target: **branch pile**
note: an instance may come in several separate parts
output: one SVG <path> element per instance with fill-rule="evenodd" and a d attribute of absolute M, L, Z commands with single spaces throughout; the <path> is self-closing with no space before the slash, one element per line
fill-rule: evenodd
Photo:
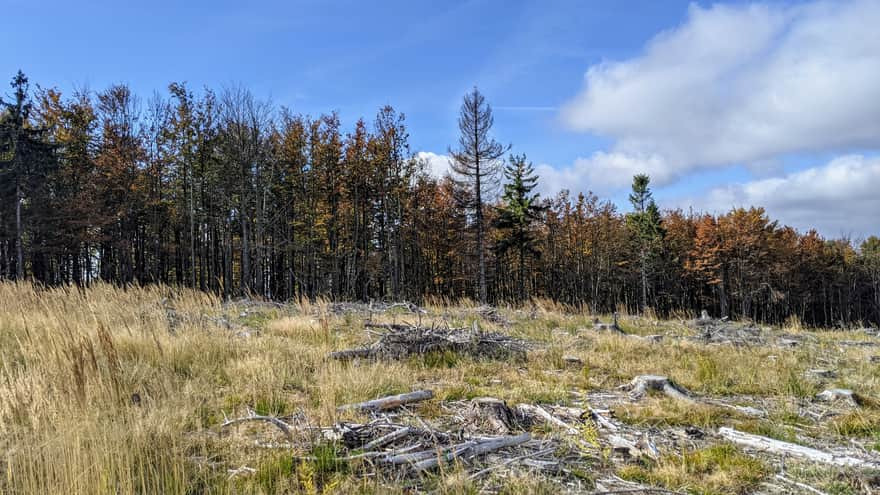
<path fill-rule="evenodd" d="M 363 359 L 386 359 L 390 360 L 403 359 L 412 355 L 419 355 L 437 352 L 452 352 L 481 358 L 498 359 L 524 359 L 528 347 L 525 342 L 500 333 L 481 331 L 476 325 L 471 328 L 448 328 L 426 327 L 397 324 L 380 324 L 366 323 L 365 327 L 385 330 L 376 341 L 364 347 L 338 351 L 330 353 L 331 358 L 340 360 Z"/>
<path fill-rule="evenodd" d="M 697 340 L 702 343 L 728 344 L 748 346 L 761 345 L 765 344 L 766 340 L 761 328 L 750 322 L 738 322 L 732 321 L 725 317 L 719 319 L 711 318 L 705 310 L 700 318 L 688 322 L 689 326 L 699 331 Z"/>

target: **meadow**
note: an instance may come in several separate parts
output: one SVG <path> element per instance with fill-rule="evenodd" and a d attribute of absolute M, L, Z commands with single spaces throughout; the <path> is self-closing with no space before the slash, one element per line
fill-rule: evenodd
<path fill-rule="evenodd" d="M 651 493 L 818 493 L 871 493 L 879 489 L 880 429 L 880 338 L 869 329 L 809 329 L 792 320 L 782 327 L 747 325 L 751 341 L 702 338 L 695 314 L 662 321 L 646 316 L 620 315 L 620 332 L 597 329 L 595 318 L 608 323 L 612 317 L 542 301 L 519 307 L 484 308 L 467 301 L 428 301 L 423 313 L 396 306 L 379 311 L 321 301 L 279 304 L 247 300 L 224 301 L 201 292 L 165 287 L 125 288 L 100 284 L 87 288 L 44 288 L 25 283 L 3 282 L 0 291 L 0 493 L 411 493 L 418 490 L 440 493 Z M 588 415 L 540 425 L 512 425 L 511 432 L 528 431 L 534 441 L 550 442 L 560 459 L 553 470 L 515 460 L 515 447 L 504 465 L 492 464 L 492 456 L 469 462 L 449 462 L 423 474 L 379 468 L 326 435 L 307 435 L 290 442 L 269 422 L 247 422 L 223 428 L 224 421 L 249 415 L 272 416 L 303 431 L 327 431 L 337 424 L 368 424 L 376 416 L 339 406 L 419 389 L 432 390 L 433 398 L 385 415 L 396 422 L 450 429 L 459 411 L 481 398 L 499 399 L 510 409 L 522 404 L 548 411 L 595 411 L 614 426 L 613 434 Z M 473 328 L 510 336 L 529 344 L 523 359 L 491 359 L 450 352 L 417 354 L 406 358 L 344 361 L 327 358 L 331 352 L 356 347 L 376 338 L 365 322 Z M 722 427 L 863 460 L 866 466 L 847 468 L 752 449 L 723 438 Z M 655 391 L 637 399 L 621 388 L 640 375 L 664 375 L 697 400 L 682 401 Z M 613 436 L 649 441 L 653 454 L 623 453 Z M 860 400 L 821 402 L 816 395 L 831 389 L 853 390 Z"/>

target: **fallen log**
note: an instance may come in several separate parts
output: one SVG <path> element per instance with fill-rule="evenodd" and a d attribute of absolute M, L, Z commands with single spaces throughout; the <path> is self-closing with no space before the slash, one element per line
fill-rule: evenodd
<path fill-rule="evenodd" d="M 362 450 L 367 451 L 382 447 L 399 439 L 407 436 L 415 430 L 411 427 L 403 427 L 389 433 L 369 442 L 363 446 Z"/>
<path fill-rule="evenodd" d="M 337 411 L 349 411 L 372 412 L 393 409 L 411 403 L 432 399 L 434 393 L 430 390 L 419 390 L 413 392 L 389 396 L 359 403 L 340 406 Z"/>
<path fill-rule="evenodd" d="M 520 435 L 500 437 L 474 442 L 467 442 L 452 447 L 444 454 L 417 462 L 413 466 L 417 471 L 422 471 L 434 468 L 440 465 L 441 462 L 450 462 L 458 459 L 475 457 L 504 448 L 518 445 L 531 440 L 531 436 L 528 432 Z"/>
<path fill-rule="evenodd" d="M 628 384 L 621 387 L 621 389 L 630 391 L 630 395 L 633 400 L 637 400 L 643 398 L 650 390 L 659 391 L 672 398 L 683 401 L 690 402 L 694 402 L 688 391 L 677 385 L 665 376 L 655 375 L 641 375 L 636 377 Z"/>
<path fill-rule="evenodd" d="M 878 408 L 880 405 L 876 400 L 861 395 L 849 389 L 828 389 L 819 393 L 814 397 L 818 401 L 830 402 L 843 401 L 848 402 L 858 407 L 865 407 Z"/>
<path fill-rule="evenodd" d="M 288 440 L 293 440 L 293 436 L 289 425 L 278 418 L 271 416 L 259 415 L 250 410 L 248 415 L 243 417 L 232 419 L 226 419 L 219 427 L 223 429 L 240 423 L 254 421 L 267 422 L 275 426 L 284 433 Z"/>
<path fill-rule="evenodd" d="M 780 455 L 786 455 L 815 462 L 844 467 L 867 468 L 875 469 L 880 468 L 880 463 L 843 455 L 839 455 L 800 445 L 742 432 L 728 427 L 721 427 L 718 431 L 719 435 L 732 443 L 764 452 Z"/>

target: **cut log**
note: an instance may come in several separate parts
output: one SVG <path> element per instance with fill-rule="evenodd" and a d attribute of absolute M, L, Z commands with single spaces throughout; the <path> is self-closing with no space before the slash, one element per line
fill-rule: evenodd
<path fill-rule="evenodd" d="M 875 469 L 880 468 L 880 463 L 843 455 L 838 455 L 804 446 L 743 432 L 727 427 L 722 427 L 717 431 L 721 436 L 732 443 L 760 451 L 778 455 L 789 456 L 830 465 L 844 467 L 867 468 Z"/>
<path fill-rule="evenodd" d="M 454 446 L 449 449 L 447 453 L 417 462 L 413 466 L 416 470 L 421 471 L 432 469 L 440 465 L 441 462 L 448 462 L 463 458 L 470 458 L 479 456 L 497 450 L 522 444 L 531 440 L 531 436 L 528 432 L 520 435 L 500 437 L 474 442 L 468 442 Z"/>
<path fill-rule="evenodd" d="M 665 376 L 655 375 L 642 375 L 634 378 L 632 382 L 620 388 L 630 391 L 630 395 L 633 400 L 637 400 L 642 398 L 651 390 L 663 392 L 666 395 L 677 400 L 693 402 L 689 392 L 677 385 Z"/>
<path fill-rule="evenodd" d="M 415 430 L 411 427 L 403 427 L 369 442 L 363 446 L 363 451 L 370 451 L 382 447 L 399 439 L 407 436 Z"/>
<path fill-rule="evenodd" d="M 339 411 L 349 411 L 372 412 L 394 409 L 407 404 L 432 399 L 434 393 L 430 390 L 419 390 L 413 392 L 385 397 L 355 404 L 344 405 L 338 408 Z"/>

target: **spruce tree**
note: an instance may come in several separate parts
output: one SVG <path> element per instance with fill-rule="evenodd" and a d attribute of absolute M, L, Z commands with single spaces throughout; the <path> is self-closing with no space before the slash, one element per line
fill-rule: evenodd
<path fill-rule="evenodd" d="M 505 181 L 502 205 L 495 226 L 505 234 L 496 245 L 496 252 L 502 256 L 511 251 L 515 252 L 518 260 L 517 285 L 519 301 L 525 300 L 525 265 L 527 256 L 538 256 L 537 238 L 533 225 L 539 220 L 544 208 L 539 202 L 539 195 L 531 192 L 536 186 L 538 178 L 535 174 L 531 163 L 527 161 L 525 155 L 513 155 L 504 170 Z"/>
<path fill-rule="evenodd" d="M 640 308 L 643 313 L 647 308 L 648 280 L 648 273 L 652 260 L 656 255 L 660 244 L 665 234 L 660 214 L 649 187 L 650 177 L 644 174 L 634 175 L 632 186 L 632 192 L 628 197 L 635 211 L 627 216 L 627 223 L 636 238 L 639 252 L 639 261 L 641 293 Z"/>
<path fill-rule="evenodd" d="M 458 122 L 460 133 L 458 149 L 448 151 L 452 159 L 451 167 L 459 183 L 470 192 L 462 198 L 461 204 L 468 210 L 473 210 L 477 241 L 476 246 L 478 258 L 478 293 L 481 304 L 487 301 L 486 267 L 485 258 L 485 228 L 483 214 L 483 207 L 487 193 L 497 182 L 497 177 L 503 163 L 499 159 L 509 150 L 510 146 L 504 146 L 493 139 L 489 133 L 494 123 L 491 107 L 486 103 L 485 98 L 476 87 L 471 92 L 465 95 L 460 111 Z"/>
<path fill-rule="evenodd" d="M 0 108 L 5 109 L 0 115 L 0 200 L 3 204 L 0 211 L 10 205 L 14 211 L 15 233 L 15 279 L 24 279 L 25 271 L 24 246 L 26 233 L 30 227 L 36 228 L 36 222 L 45 218 L 30 219 L 28 213 L 35 212 L 47 204 L 45 196 L 48 174 L 53 170 L 55 162 L 54 147 L 46 139 L 47 130 L 32 126 L 30 116 L 33 107 L 29 95 L 28 78 L 19 70 L 12 80 L 13 101 L 7 102 L 0 98 Z"/>

